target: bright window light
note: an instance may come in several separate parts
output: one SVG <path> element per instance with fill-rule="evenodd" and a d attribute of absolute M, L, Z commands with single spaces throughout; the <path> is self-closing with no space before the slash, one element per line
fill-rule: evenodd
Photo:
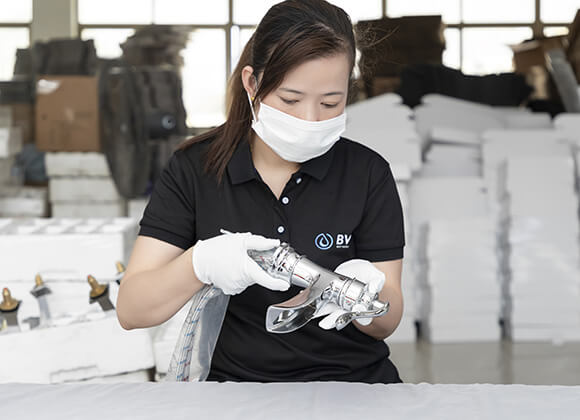
<path fill-rule="evenodd" d="M 29 48 L 29 30 L 26 28 L 0 28 L 0 80 L 8 80 L 12 79 L 16 55 L 16 50 L 19 48 Z"/>
<path fill-rule="evenodd" d="M 463 64 L 462 69 L 465 74 L 479 75 L 513 71 L 513 66 L 512 62 L 513 54 L 509 45 L 518 44 L 527 39 L 531 38 L 532 34 L 531 28 L 525 27 L 519 28 L 468 28 L 463 30 Z"/>

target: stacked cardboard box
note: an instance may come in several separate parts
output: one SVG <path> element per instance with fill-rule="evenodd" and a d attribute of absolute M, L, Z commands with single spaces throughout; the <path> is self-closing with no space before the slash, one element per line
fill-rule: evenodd
<path fill-rule="evenodd" d="M 443 35 L 444 26 L 442 22 L 441 16 L 408 16 L 397 18 L 384 18 L 376 20 L 359 21 L 356 27 L 361 54 L 359 63 L 362 73 L 366 91 L 369 97 L 384 93 L 393 92 L 399 85 L 401 72 L 405 66 L 415 64 L 442 64 L 442 55 L 445 48 L 445 39 Z"/>

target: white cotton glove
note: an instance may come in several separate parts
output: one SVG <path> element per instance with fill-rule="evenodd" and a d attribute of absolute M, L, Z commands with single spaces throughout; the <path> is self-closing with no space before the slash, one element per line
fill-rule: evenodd
<path fill-rule="evenodd" d="M 340 264 L 335 270 L 335 272 L 352 278 L 353 277 L 360 281 L 368 284 L 370 293 L 378 293 L 382 288 L 385 281 L 385 277 L 384 273 L 375 267 L 372 263 L 367 260 L 357 259 L 352 259 Z M 321 313 L 317 316 L 327 316 L 318 323 L 320 327 L 327 330 L 335 328 L 337 319 L 343 314 L 347 312 L 334 303 L 327 303 L 322 309 Z M 356 319 L 355 321 L 362 325 L 370 325 L 373 317 Z M 353 311 L 361 311 L 367 309 L 362 305 L 356 303 L 353 307 Z"/>
<path fill-rule="evenodd" d="M 252 284 L 258 284 L 269 289 L 281 291 L 286 290 L 290 287 L 288 282 L 271 277 L 247 254 L 248 249 L 257 250 L 267 250 L 279 246 L 280 242 L 276 239 L 270 239 L 247 232 L 245 233 L 233 233 L 221 235 L 205 240 L 200 240 L 195 244 L 192 254 L 192 262 L 194 271 L 198 279 L 205 284 L 212 284 L 222 290 L 224 294 L 231 295 L 239 294 Z"/>

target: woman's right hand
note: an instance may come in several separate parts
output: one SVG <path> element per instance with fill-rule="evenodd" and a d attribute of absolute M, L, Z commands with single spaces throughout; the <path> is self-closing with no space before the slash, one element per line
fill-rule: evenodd
<path fill-rule="evenodd" d="M 267 238 L 247 232 L 243 233 L 224 234 L 205 240 L 199 240 L 193 248 L 192 261 L 194 271 L 198 279 L 205 284 L 212 284 L 222 290 L 224 294 L 231 295 L 239 294 L 252 284 L 258 284 L 269 289 L 281 291 L 287 290 L 290 286 L 287 282 L 273 277 L 268 274 L 254 261 L 250 258 L 247 252 L 249 249 L 261 251 L 270 249 L 279 246 L 279 240 Z"/>

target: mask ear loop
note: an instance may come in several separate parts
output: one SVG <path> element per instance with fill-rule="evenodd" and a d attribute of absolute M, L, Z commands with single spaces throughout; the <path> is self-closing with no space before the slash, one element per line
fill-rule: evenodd
<path fill-rule="evenodd" d="M 252 115 L 254 121 L 257 121 L 257 119 L 256 115 L 254 111 L 253 103 L 253 99 L 250 95 L 249 92 L 246 91 L 248 99 L 249 102 Z"/>

